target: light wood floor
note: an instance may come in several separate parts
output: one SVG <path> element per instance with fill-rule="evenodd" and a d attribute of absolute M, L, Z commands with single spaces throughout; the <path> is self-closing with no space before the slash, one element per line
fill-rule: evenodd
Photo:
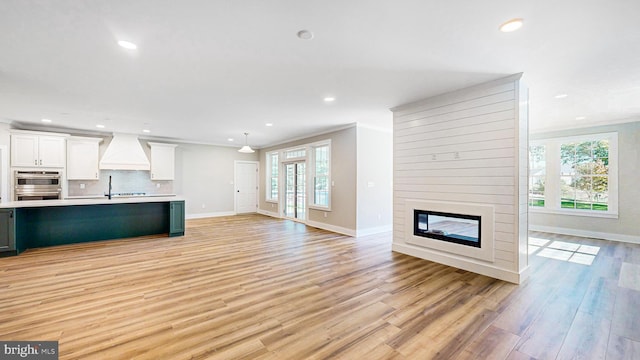
<path fill-rule="evenodd" d="M 551 240 L 531 255 L 533 277 L 519 286 L 392 252 L 390 234 L 352 238 L 258 215 L 250 215 L 188 221 L 186 237 L 127 239 L 29 250 L 17 257 L 0 259 L 0 340 L 59 340 L 61 359 L 432 359 L 640 359 L 640 246 L 532 232 L 531 237 L 596 246 L 600 249 L 591 266 L 541 256 L 568 257 Z M 574 258 L 584 262 L 588 255 Z"/>

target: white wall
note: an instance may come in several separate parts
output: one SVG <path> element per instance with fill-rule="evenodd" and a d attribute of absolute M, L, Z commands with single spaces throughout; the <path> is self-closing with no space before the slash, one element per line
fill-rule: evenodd
<path fill-rule="evenodd" d="M 532 229 L 566 234 L 640 243 L 640 185 L 640 120 L 629 123 L 535 134 L 530 135 L 531 140 L 612 132 L 618 132 L 618 218 L 616 219 L 530 212 L 529 221 Z"/>
<path fill-rule="evenodd" d="M 393 139 L 391 131 L 385 131 L 358 125 L 357 130 L 357 235 L 363 235 L 391 230 L 392 220 L 392 162 L 393 149 L 392 144 Z"/>
<path fill-rule="evenodd" d="M 348 128 L 293 141 L 268 147 L 260 150 L 260 181 L 259 208 L 261 212 L 277 216 L 281 214 L 283 204 L 274 204 L 265 200 L 265 185 L 266 181 L 265 160 L 265 154 L 270 152 L 326 140 L 331 140 L 331 180 L 333 184 L 331 188 L 331 212 L 318 209 L 309 209 L 307 223 L 312 226 L 349 235 L 356 235 L 357 223 L 357 193 L 356 189 L 357 155 L 357 131 L 355 125 Z"/>
<path fill-rule="evenodd" d="M 173 184 L 174 192 L 186 198 L 186 213 L 188 218 L 227 215 L 234 214 L 234 160 L 241 160 L 258 161 L 258 152 L 247 154 L 239 153 L 235 147 L 228 147 L 177 143 L 176 152 L 176 177 Z"/>
<path fill-rule="evenodd" d="M 528 266 L 526 253 L 527 235 L 527 97 L 526 90 L 520 83 L 520 74 L 510 77 L 394 108 L 394 195 L 393 250 L 515 282 L 521 281 Z M 493 261 L 475 259 L 445 251 L 430 249 L 411 244 L 405 241 L 414 235 L 405 231 L 405 223 L 412 220 L 412 214 L 406 214 L 405 205 L 416 201 L 429 201 L 462 203 L 492 206 L 495 212 L 494 237 L 482 241 L 493 241 Z"/>
<path fill-rule="evenodd" d="M 261 212 L 279 217 L 280 205 L 265 200 L 264 185 L 266 181 L 265 154 L 272 151 L 289 148 L 324 140 L 331 140 L 331 179 L 333 183 L 331 198 L 331 211 L 310 209 L 307 224 L 328 230 L 354 236 L 362 236 L 391 230 L 392 216 L 392 136 L 391 132 L 355 125 L 341 130 L 272 146 L 260 150 L 260 208 Z"/>

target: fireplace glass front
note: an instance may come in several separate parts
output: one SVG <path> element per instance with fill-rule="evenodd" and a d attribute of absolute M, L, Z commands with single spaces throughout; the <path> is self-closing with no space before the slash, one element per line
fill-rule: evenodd
<path fill-rule="evenodd" d="M 455 243 L 475 247 L 481 247 L 481 217 L 475 215 L 457 214 L 442 212 L 422 210 L 414 210 L 414 235 Z"/>

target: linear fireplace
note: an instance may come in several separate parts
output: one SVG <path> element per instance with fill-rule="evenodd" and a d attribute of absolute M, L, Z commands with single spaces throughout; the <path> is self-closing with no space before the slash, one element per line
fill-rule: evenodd
<path fill-rule="evenodd" d="M 481 216 L 476 215 L 460 214 L 445 212 L 414 209 L 414 235 L 480 248 L 481 246 Z"/>
<path fill-rule="evenodd" d="M 431 259 L 440 261 L 444 259 L 454 257 L 460 261 L 470 261 L 475 264 L 479 260 L 493 264 L 495 256 L 494 243 L 495 207 L 483 204 L 417 200 L 409 199 L 405 201 L 404 214 L 404 243 L 431 254 Z"/>

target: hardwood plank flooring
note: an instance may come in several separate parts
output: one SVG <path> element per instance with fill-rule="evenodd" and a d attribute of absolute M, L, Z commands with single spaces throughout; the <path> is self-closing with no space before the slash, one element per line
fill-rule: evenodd
<path fill-rule="evenodd" d="M 536 359 L 637 359 L 640 353 L 640 291 L 636 289 L 640 256 L 640 245 L 532 232 L 542 246 L 531 249 L 531 278 L 519 286 L 391 251 L 391 233 L 354 238 L 307 227 L 299 223 L 254 215 L 188 220 L 186 235 L 178 238 L 148 237 L 31 249 L 16 257 L 0 258 L 0 340 L 59 340 L 61 359 Z"/>

